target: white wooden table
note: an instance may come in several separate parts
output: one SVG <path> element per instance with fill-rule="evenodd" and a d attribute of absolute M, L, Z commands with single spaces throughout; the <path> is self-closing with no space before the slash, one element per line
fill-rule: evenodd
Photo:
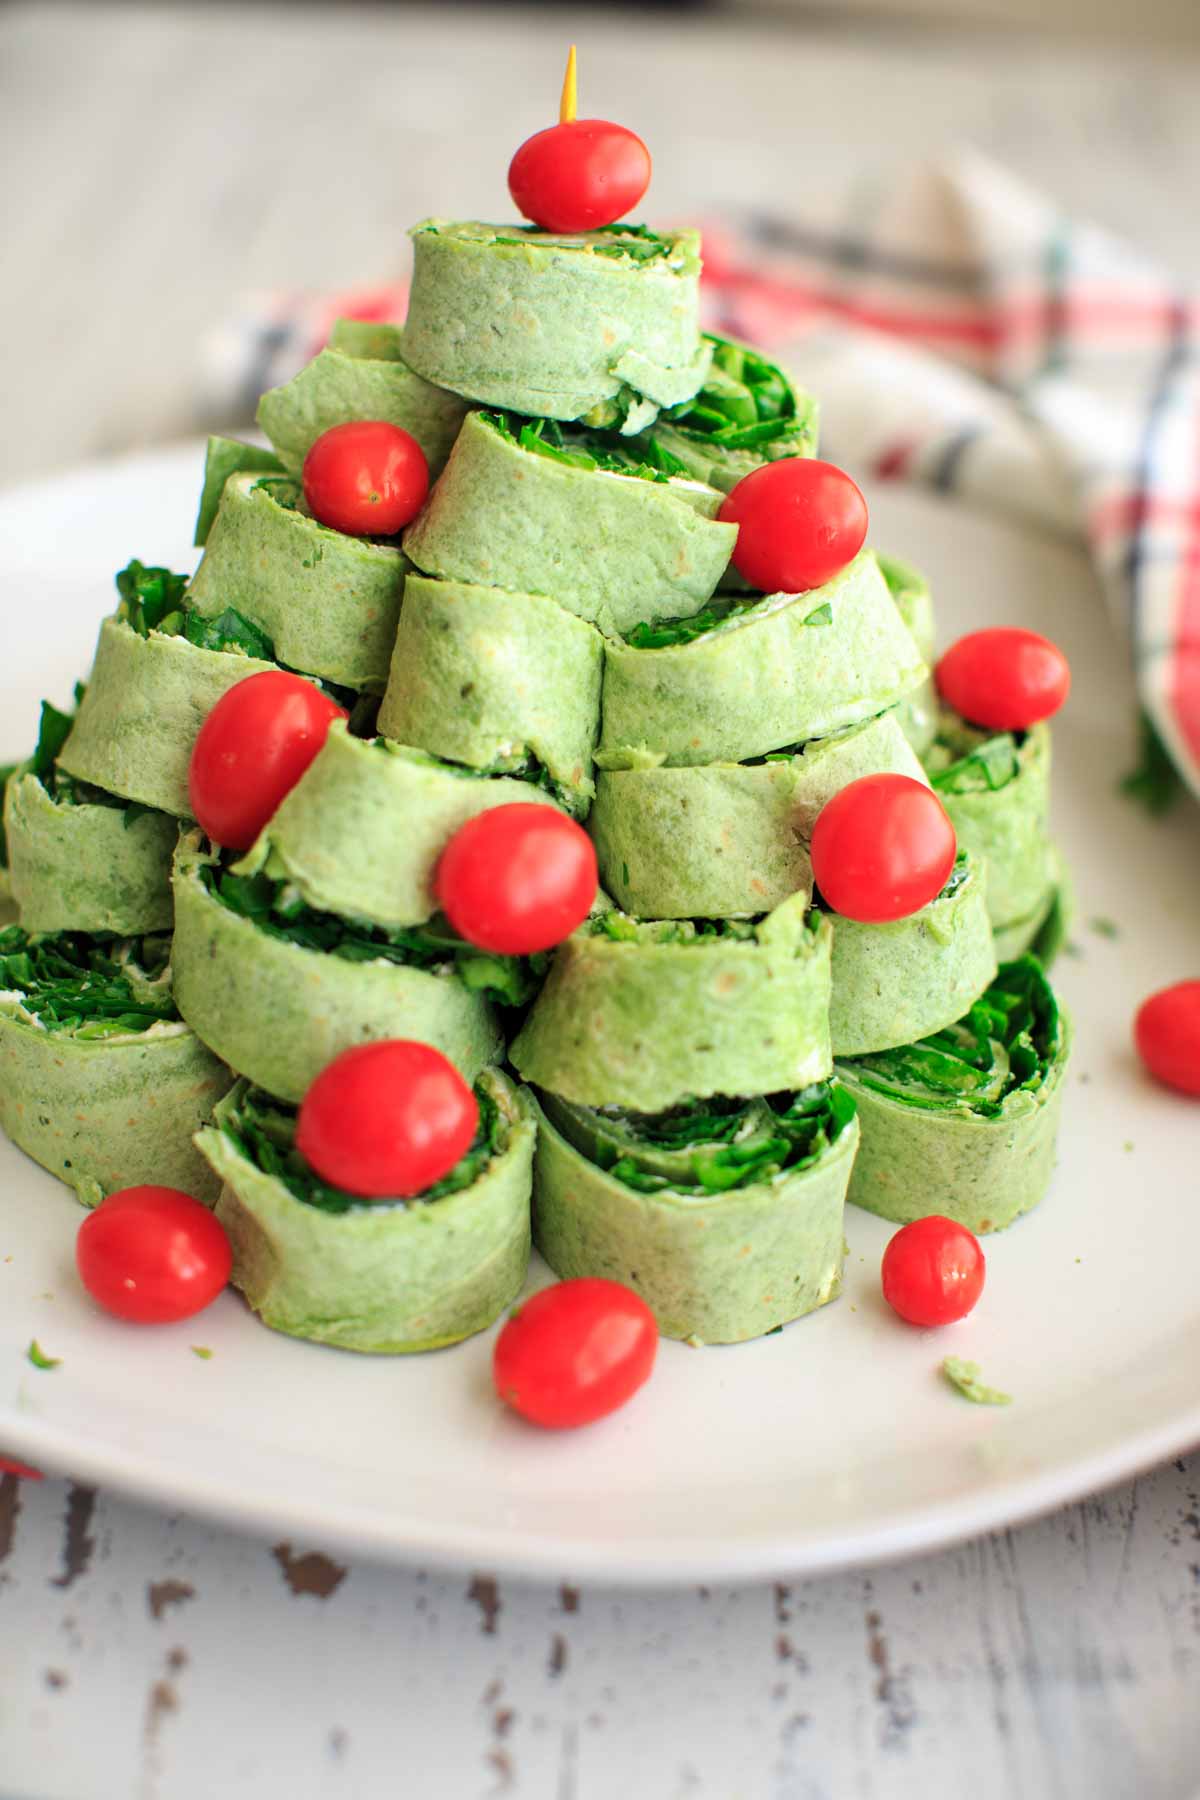
<path fill-rule="evenodd" d="M 377 1796 L 535 1800 L 919 1800 L 966 1793 L 974 1800 L 1181 1800 L 1200 1791 L 1200 1456 L 1035 1525 L 905 1565 L 784 1586 L 636 1595 L 525 1587 L 482 1570 L 456 1577 L 337 1564 L 320 1544 L 264 1545 L 64 1483 L 0 1481 L 0 1794 L 7 1800 L 376 1800 Z M 198 424 L 198 342 L 240 292 L 265 285 L 339 285 L 387 276 L 403 258 L 403 227 L 426 212 L 486 216 L 502 207 L 505 157 L 552 105 L 565 26 L 543 10 L 24 6 L 0 16 L 0 309 L 4 400 L 0 482 L 188 432 Z M 653 140 L 658 211 L 692 214 L 869 178 L 965 138 L 1198 276 L 1200 241 L 1188 226 L 1200 171 L 1197 53 L 883 31 L 873 39 L 826 22 L 800 30 L 739 19 L 570 12 L 582 53 L 585 107 L 619 114 Z"/>

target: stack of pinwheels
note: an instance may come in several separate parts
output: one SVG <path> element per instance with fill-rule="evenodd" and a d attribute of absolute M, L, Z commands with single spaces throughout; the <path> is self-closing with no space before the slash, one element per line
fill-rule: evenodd
<path fill-rule="evenodd" d="M 344 321 L 304 372 L 262 399 L 258 420 L 273 448 L 210 440 L 196 535 L 205 553 L 191 578 L 131 562 L 73 716 L 45 707 L 37 753 L 6 780 L 7 865 L 20 922 L 0 933 L 0 1122 L 14 1141 L 90 1203 L 137 1183 L 170 1184 L 216 1208 L 245 1298 L 276 1329 L 363 1351 L 425 1350 L 481 1330 L 521 1291 L 532 1237 L 556 1275 L 611 1277 L 644 1297 L 664 1334 L 710 1343 L 750 1339 L 826 1304 L 840 1290 L 845 1200 L 903 1222 L 934 1212 L 987 1232 L 1037 1203 L 1050 1177 L 1068 1031 L 1042 969 L 1061 932 L 1065 885 L 1048 832 L 1049 714 L 1064 695 L 1062 659 L 1028 632 L 975 633 L 933 671 L 933 603 L 918 573 L 866 547 L 866 503 L 848 475 L 817 459 L 817 405 L 756 351 L 698 330 L 699 236 L 555 214 L 523 194 L 532 226 L 423 221 L 404 328 Z"/>

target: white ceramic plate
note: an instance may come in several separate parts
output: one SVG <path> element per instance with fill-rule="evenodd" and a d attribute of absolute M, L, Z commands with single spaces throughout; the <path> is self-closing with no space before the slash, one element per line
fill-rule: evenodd
<path fill-rule="evenodd" d="M 189 1324 L 141 1331 L 100 1315 L 73 1278 L 74 1197 L 8 1145 L 0 1143 L 0 1446 L 37 1464 L 309 1544 L 533 1574 L 654 1582 L 767 1575 L 895 1555 L 1017 1520 L 1127 1475 L 1200 1440 L 1200 1106 L 1154 1089 L 1139 1073 L 1129 1050 L 1129 1021 L 1140 996 L 1200 966 L 1200 817 L 1189 804 L 1176 820 L 1151 822 L 1114 791 L 1130 756 L 1132 700 L 1123 652 L 1080 554 L 904 491 L 883 491 L 875 500 L 874 538 L 931 573 L 944 639 L 984 622 L 1030 623 L 1049 632 L 1071 655 L 1076 689 L 1056 736 L 1056 825 L 1079 884 L 1078 957 L 1063 957 L 1057 976 L 1078 1023 L 1055 1189 L 1041 1210 L 988 1244 L 989 1286 L 972 1318 L 939 1334 L 905 1328 L 880 1301 L 877 1264 L 890 1228 L 850 1208 L 848 1281 L 840 1302 L 764 1341 L 703 1351 L 664 1341 L 653 1383 L 619 1415 L 580 1433 L 538 1434 L 494 1404 L 489 1385 L 491 1333 L 446 1352 L 410 1359 L 368 1359 L 294 1342 L 261 1328 L 232 1293 Z M 112 606 L 111 573 L 133 555 L 187 569 L 201 452 L 187 447 L 96 468 L 0 497 L 0 761 L 28 750 L 41 694 L 63 702 L 88 664 L 98 618 Z M 1008 1409 L 973 1408 L 943 1385 L 936 1368 L 948 1351 L 978 1359 L 986 1379 L 1016 1396 Z M 32 1337 L 62 1365 L 40 1373 L 25 1358 Z M 1115 938 L 1088 927 L 1096 915 L 1116 925 Z"/>

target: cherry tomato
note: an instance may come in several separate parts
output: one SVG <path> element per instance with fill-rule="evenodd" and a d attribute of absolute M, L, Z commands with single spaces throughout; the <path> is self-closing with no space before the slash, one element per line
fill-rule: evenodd
<path fill-rule="evenodd" d="M 974 1308 L 982 1292 L 986 1273 L 985 1256 L 977 1238 L 965 1227 L 941 1215 L 929 1215 L 904 1226 L 891 1238 L 883 1255 L 881 1273 L 884 1298 L 901 1317 L 911 1324 L 927 1327 L 944 1325 L 962 1319 Z"/>
<path fill-rule="evenodd" d="M 0 1454 L 0 1475 L 8 1474 L 20 1479 L 40 1480 L 44 1478 L 42 1472 L 16 1459 Z"/>
<path fill-rule="evenodd" d="M 348 715 L 311 682 L 281 669 L 249 676 L 224 694 L 204 720 L 191 753 L 188 782 L 191 808 L 199 824 L 214 843 L 233 849 L 248 849 L 323 746 L 331 722 Z"/>
<path fill-rule="evenodd" d="M 305 458 L 302 474 L 305 497 L 313 517 L 326 526 L 351 535 L 388 536 L 410 523 L 423 506 L 429 487 L 429 468 L 420 444 L 407 430 L 385 421 L 355 420 L 330 428 L 316 438 Z"/>
<path fill-rule="evenodd" d="M 957 640 L 941 657 L 934 672 L 939 692 L 948 705 L 974 724 L 996 731 L 1024 730 L 1059 711 L 1070 690 L 1070 670 L 1066 658 L 1056 645 L 1037 633 L 1022 628 L 1004 627 L 975 631 Z"/>
<path fill-rule="evenodd" d="M 644 1384 L 653 1369 L 658 1339 L 655 1317 L 644 1301 L 630 1289 L 608 1279 L 588 1278 L 565 1281 L 538 1291 L 514 1311 L 496 1339 L 492 1374 L 498 1395 L 517 1412 L 537 1425 L 553 1428 L 585 1425 L 619 1408 Z"/>
<path fill-rule="evenodd" d="M 838 792 L 819 813 L 813 832 L 810 851 L 815 882 L 828 906 L 845 917 L 864 922 L 884 922 L 908 916 L 930 903 L 946 884 L 955 862 L 957 849 L 955 829 L 935 793 L 912 777 L 889 772 L 861 777 Z"/>
<path fill-rule="evenodd" d="M 357 1046 L 341 1053 L 312 1082 L 299 1109 L 295 1144 L 321 1178 L 349 1193 L 366 1198 L 405 1197 L 421 1193 L 450 1172 L 471 1146 L 478 1127 L 478 1106 L 474 1093 L 443 1053 L 423 1042 L 395 1039 Z"/>
<path fill-rule="evenodd" d="M 99 1305 L 120 1318 L 139 1323 L 165 1323 L 187 1318 L 211 1304 L 230 1279 L 232 1255 L 228 1238 L 213 1213 L 184 1191 L 165 1186 L 145 1185 L 123 1189 L 108 1196 L 81 1224 L 76 1239 L 76 1264 L 85 1289 Z"/>
<path fill-rule="evenodd" d="M 751 585 L 765 592 L 801 592 L 823 585 L 855 558 L 866 539 L 868 520 L 866 501 L 857 485 L 843 470 L 821 460 L 793 457 L 760 466 L 736 484 L 720 508 L 718 518 L 738 525 L 738 535 L 732 554 L 733 565 Z"/>
<path fill-rule="evenodd" d="M 1200 1096 L 1200 980 L 1185 980 L 1154 993 L 1144 1002 L 1136 1015 L 1134 1033 L 1137 1050 L 1148 1071 L 1157 1081 L 1191 1096 Z"/>
<path fill-rule="evenodd" d="M 632 130 L 600 119 L 577 119 L 546 128 L 526 140 L 513 156 L 508 175 L 510 195 L 521 214 L 547 231 L 571 233 L 597 229 L 614 223 L 636 206 L 646 192 L 651 176 L 651 156 L 645 144 Z"/>
<path fill-rule="evenodd" d="M 548 806 L 519 802 L 490 809 L 468 821 L 447 844 L 436 868 L 434 886 L 438 901 L 454 929 L 468 941 L 496 954 L 528 954 L 560 944 L 586 917 L 597 893 L 598 871 L 593 841 L 576 821 Z"/>

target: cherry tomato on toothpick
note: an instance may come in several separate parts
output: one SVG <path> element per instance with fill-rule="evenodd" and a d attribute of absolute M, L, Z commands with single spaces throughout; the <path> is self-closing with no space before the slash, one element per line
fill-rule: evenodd
<path fill-rule="evenodd" d="M 866 538 L 868 519 L 866 500 L 854 480 L 838 467 L 816 459 L 792 457 L 759 466 L 735 485 L 720 508 L 718 519 L 738 525 L 738 536 L 732 554 L 733 565 L 751 585 L 765 592 L 801 592 L 823 585 L 856 557 Z"/>
<path fill-rule="evenodd" d="M 393 1039 L 354 1047 L 341 1053 L 312 1082 L 299 1108 L 295 1145 L 321 1178 L 344 1191 L 364 1198 L 407 1197 L 423 1192 L 450 1172 L 471 1146 L 478 1127 L 478 1106 L 474 1093 L 448 1059 L 433 1046 L 417 1041 Z"/>
<path fill-rule="evenodd" d="M 326 526 L 350 535 L 391 536 L 410 523 L 424 504 L 429 488 L 429 468 L 420 444 L 408 431 L 385 421 L 362 420 L 343 423 L 324 432 L 314 441 L 305 458 L 302 475 L 305 498 L 313 517 Z"/>
<path fill-rule="evenodd" d="M 187 1193 L 167 1186 L 139 1185 L 110 1194 L 82 1223 L 76 1237 L 76 1263 L 84 1287 L 99 1305 L 120 1318 L 137 1323 L 167 1323 L 187 1318 L 208 1306 L 228 1283 L 233 1260 L 229 1240 L 212 1212 Z"/>
<path fill-rule="evenodd" d="M 929 1215 L 905 1226 L 891 1238 L 884 1252 L 881 1269 L 883 1296 L 899 1315 L 911 1324 L 931 1328 L 960 1320 L 974 1308 L 983 1290 L 987 1264 L 978 1239 L 965 1227 L 941 1215 Z"/>
<path fill-rule="evenodd" d="M 915 779 L 901 774 L 881 773 L 860 778 L 835 794 L 818 815 L 810 846 L 814 880 L 824 900 L 836 913 L 858 921 L 876 923 L 907 917 L 931 902 L 946 884 L 956 860 L 957 845 L 954 828 L 936 794 Z"/>
<path fill-rule="evenodd" d="M 246 678 L 223 695 L 202 724 L 190 757 L 188 783 L 191 811 L 212 842 L 231 849 L 248 849 L 323 746 L 331 722 L 348 716 L 313 683 L 289 672 L 269 670 Z"/>
<path fill-rule="evenodd" d="M 652 160 L 644 142 L 629 129 L 605 120 L 576 118 L 575 47 L 570 48 L 558 123 L 533 135 L 518 148 L 509 167 L 509 193 L 521 214 L 546 231 L 570 233 L 594 230 L 613 224 L 639 203 L 649 185 Z"/>
<path fill-rule="evenodd" d="M 621 1407 L 648 1378 L 655 1362 L 658 1337 L 654 1315 L 638 1294 L 615 1282 L 594 1277 L 564 1281 L 535 1293 L 513 1313 L 497 1337 L 493 1361 L 493 1380 L 500 1398 L 532 1423 L 549 1428 L 576 1427 L 593 1421 Z"/>
<path fill-rule="evenodd" d="M 434 889 L 439 903 L 454 929 L 472 944 L 499 954 L 529 954 L 558 945 L 584 921 L 595 899 L 598 883 L 597 853 L 589 836 L 573 819 L 551 807 L 519 802 L 487 810 L 467 822 L 446 845 L 435 870 Z"/>
<path fill-rule="evenodd" d="M 1024 730 L 1056 713 L 1068 697 L 1071 673 L 1065 656 L 1055 644 L 1037 633 L 1022 628 L 1004 627 L 975 631 L 957 640 L 939 659 L 934 673 L 938 691 L 946 703 L 970 722 L 995 731 Z"/>
<path fill-rule="evenodd" d="M 1143 1003 L 1136 1014 L 1134 1033 L 1137 1050 L 1148 1071 L 1159 1082 L 1191 1096 L 1200 1096 L 1200 980 L 1185 980 L 1156 992 Z"/>

